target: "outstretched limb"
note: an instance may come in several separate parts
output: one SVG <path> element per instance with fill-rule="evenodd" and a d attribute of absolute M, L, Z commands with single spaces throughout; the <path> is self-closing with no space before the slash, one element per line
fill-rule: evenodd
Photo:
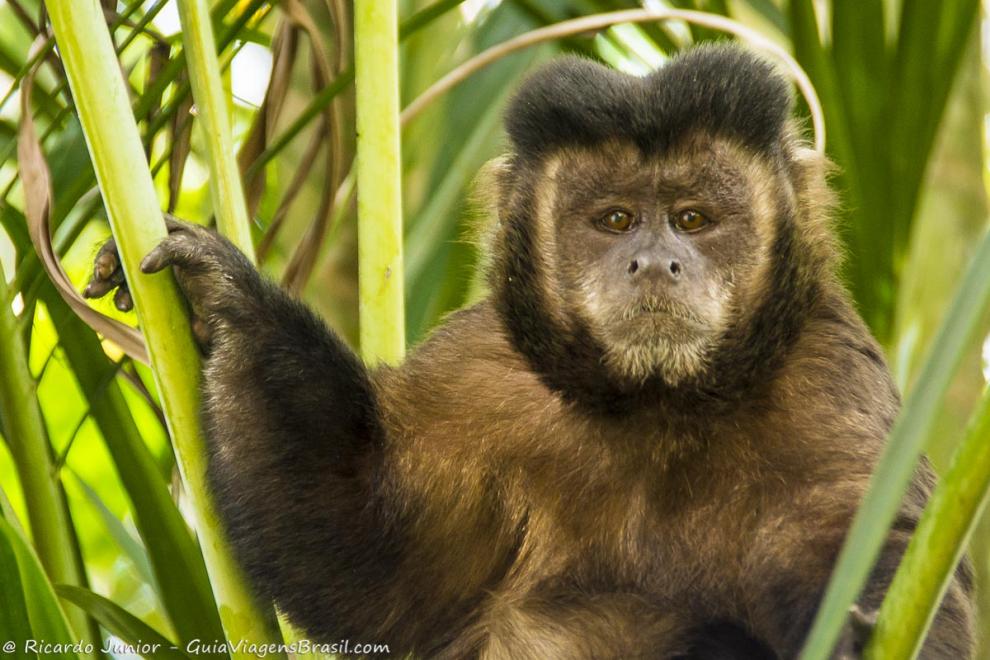
<path fill-rule="evenodd" d="M 466 521 L 461 532 L 487 544 L 492 557 L 479 572 L 477 555 L 463 559 L 473 574 L 460 576 L 459 547 L 416 534 L 424 486 L 412 475 L 392 469 L 389 439 L 370 374 L 355 354 L 313 313 L 261 275 L 229 241 L 204 227 L 172 222 L 169 236 L 142 260 L 142 271 L 152 273 L 171 267 L 209 345 L 202 380 L 204 421 L 209 447 L 209 480 L 234 552 L 260 594 L 269 599 L 316 640 L 388 643 L 392 653 L 430 654 L 444 647 L 468 621 L 506 549 L 487 537 L 498 532 L 498 522 L 482 502 L 463 503 L 478 515 Z M 124 281 L 114 274 L 119 264 L 112 246 L 99 252 L 90 295 L 106 294 Z M 440 582 L 463 584 L 463 588 L 438 595 L 434 586 Z"/>

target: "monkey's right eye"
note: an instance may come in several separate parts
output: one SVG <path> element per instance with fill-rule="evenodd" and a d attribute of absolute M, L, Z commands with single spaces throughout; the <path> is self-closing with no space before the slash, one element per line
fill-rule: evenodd
<path fill-rule="evenodd" d="M 620 210 L 613 210 L 608 213 L 597 222 L 601 227 L 609 231 L 621 233 L 629 231 L 633 225 L 633 217 L 631 213 Z"/>

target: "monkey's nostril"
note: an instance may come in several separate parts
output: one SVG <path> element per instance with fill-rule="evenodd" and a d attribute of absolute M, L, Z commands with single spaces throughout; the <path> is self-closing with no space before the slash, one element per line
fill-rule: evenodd
<path fill-rule="evenodd" d="M 628 268 L 628 273 L 631 275 L 636 273 L 639 268 L 638 260 L 634 260 L 630 264 Z"/>
<path fill-rule="evenodd" d="M 671 261 L 669 265 L 669 269 L 671 274 L 676 277 L 681 273 L 682 268 L 678 261 Z"/>

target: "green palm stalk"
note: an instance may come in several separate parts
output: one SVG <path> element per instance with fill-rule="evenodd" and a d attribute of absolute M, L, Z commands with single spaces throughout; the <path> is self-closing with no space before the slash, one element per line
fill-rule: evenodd
<path fill-rule="evenodd" d="M 235 156 L 228 110 L 230 97 L 221 75 L 208 8 L 203 0 L 179 0 L 178 4 L 193 95 L 207 148 L 207 159 L 211 175 L 210 180 L 214 211 L 220 231 L 239 247 L 252 261 L 256 260 L 242 184 Z M 279 619 L 282 636 L 289 644 L 301 640 L 302 636 L 284 617 Z M 296 654 L 302 657 L 320 658 L 319 654 Z"/>
<path fill-rule="evenodd" d="M 965 437 L 953 456 L 951 465 L 931 498 L 899 566 L 880 611 L 876 628 L 867 649 L 867 658 L 897 658 L 910 659 L 916 657 L 954 571 L 990 494 L 990 388 L 987 388 Z"/>
<path fill-rule="evenodd" d="M 392 0 L 364 0 L 354 4 L 355 58 L 355 84 L 357 111 L 357 155 L 360 343 L 363 357 L 369 363 L 396 363 L 404 356 L 404 310 L 403 289 L 401 179 L 398 70 L 398 28 L 396 3 Z"/>
<path fill-rule="evenodd" d="M 270 621 L 260 614 L 227 547 L 208 494 L 205 478 L 205 447 L 200 427 L 198 394 L 199 360 L 175 284 L 170 274 L 142 275 L 139 260 L 167 235 L 118 63 L 98 0 L 74 0 L 70 2 L 48 2 L 48 10 L 99 183 L 144 334 L 180 469 L 195 513 L 198 532 L 225 632 L 230 640 L 263 643 L 275 638 L 270 631 Z"/>
<path fill-rule="evenodd" d="M 247 210 L 239 171 L 235 160 L 230 121 L 227 111 L 227 96 L 224 91 L 209 11 L 205 0 L 179 0 L 178 6 L 192 90 L 207 151 L 207 158 L 210 168 L 210 187 L 218 226 L 221 232 L 254 261 L 254 253 Z"/>

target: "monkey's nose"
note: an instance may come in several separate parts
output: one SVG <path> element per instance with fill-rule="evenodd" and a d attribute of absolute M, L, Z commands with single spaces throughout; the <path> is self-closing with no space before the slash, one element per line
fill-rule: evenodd
<path fill-rule="evenodd" d="M 655 255 L 641 253 L 631 260 L 627 269 L 628 274 L 635 279 L 662 277 L 672 281 L 678 281 L 683 271 L 683 267 L 680 261 L 676 259 L 666 258 Z"/>

